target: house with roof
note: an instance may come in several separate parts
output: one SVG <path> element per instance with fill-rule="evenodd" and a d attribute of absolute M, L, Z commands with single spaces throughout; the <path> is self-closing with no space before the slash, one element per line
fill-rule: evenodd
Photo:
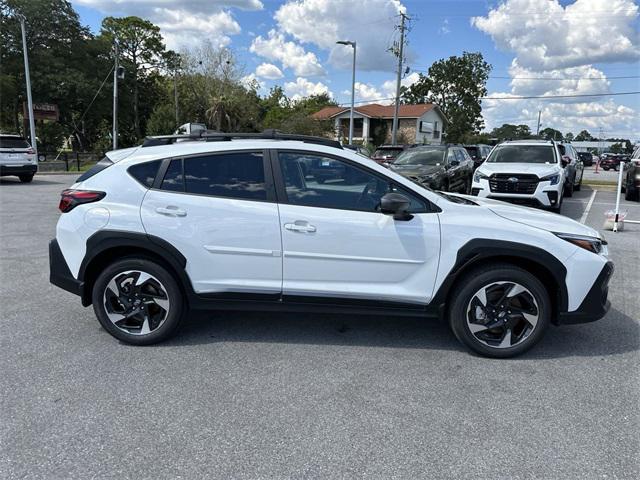
<path fill-rule="evenodd" d="M 400 105 L 398 117 L 398 143 L 417 143 L 440 144 L 447 124 L 447 119 L 436 104 L 426 103 L 428 104 Z M 392 125 L 395 107 L 394 105 L 383 105 L 374 103 L 357 106 L 354 110 L 354 128 L 353 137 L 355 141 L 366 143 L 372 142 L 378 144 L 391 143 Z M 329 106 L 313 114 L 313 118 L 321 120 L 335 120 L 336 139 L 348 138 L 350 113 L 350 107 Z"/>

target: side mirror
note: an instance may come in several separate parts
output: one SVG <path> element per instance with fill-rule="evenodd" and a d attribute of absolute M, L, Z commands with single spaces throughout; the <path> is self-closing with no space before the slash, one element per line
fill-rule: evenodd
<path fill-rule="evenodd" d="M 455 159 L 453 159 L 450 161 L 450 165 L 453 166 L 458 166 L 460 164 L 459 160 Z"/>
<path fill-rule="evenodd" d="M 393 219 L 404 221 L 410 220 L 413 216 L 409 212 L 410 200 L 404 195 L 397 193 L 387 193 L 381 198 L 380 203 L 381 212 L 387 214 L 393 214 Z"/>
<path fill-rule="evenodd" d="M 562 157 L 561 162 L 563 168 L 570 164 L 571 162 L 571 158 L 568 156 L 566 155 Z"/>

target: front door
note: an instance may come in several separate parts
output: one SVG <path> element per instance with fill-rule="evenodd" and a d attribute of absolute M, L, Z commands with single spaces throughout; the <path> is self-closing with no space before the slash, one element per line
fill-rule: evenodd
<path fill-rule="evenodd" d="M 278 215 L 270 172 L 262 151 L 245 151 L 202 155 L 171 160 L 159 188 L 150 189 L 144 199 L 141 210 L 142 221 L 147 233 L 163 238 L 184 254 L 187 259 L 186 270 L 197 293 L 216 293 L 245 292 L 280 296 L 282 277 L 281 238 Z"/>
<path fill-rule="evenodd" d="M 274 167 L 280 181 L 279 195 L 284 196 L 279 205 L 283 247 L 283 292 L 284 296 L 384 300 L 422 305 L 430 302 L 437 270 L 440 246 L 440 230 L 437 215 L 429 212 L 425 201 L 382 175 L 369 170 L 347 160 L 332 156 L 292 151 L 279 151 Z M 411 198 L 414 217 L 408 221 L 400 221 L 378 211 L 381 196 L 390 191 L 402 193 Z"/>

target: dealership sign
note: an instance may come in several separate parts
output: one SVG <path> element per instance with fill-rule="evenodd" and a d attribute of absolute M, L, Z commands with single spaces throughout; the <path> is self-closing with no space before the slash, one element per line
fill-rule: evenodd
<path fill-rule="evenodd" d="M 59 117 L 59 112 L 57 104 L 37 103 L 33 103 L 34 120 L 43 120 L 58 121 Z M 23 105 L 23 110 L 25 119 L 29 118 L 29 111 L 26 102 Z"/>

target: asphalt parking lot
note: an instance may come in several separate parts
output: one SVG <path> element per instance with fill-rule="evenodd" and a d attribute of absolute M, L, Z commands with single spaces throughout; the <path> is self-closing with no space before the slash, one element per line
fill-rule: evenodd
<path fill-rule="evenodd" d="M 526 355 L 512 360 L 489 360 L 472 355 L 460 346 L 445 325 L 419 319 L 315 315 L 244 313 L 212 314 L 190 319 L 176 339 L 154 347 L 133 347 L 118 343 L 99 327 L 91 308 L 82 308 L 77 297 L 48 284 L 47 243 L 54 236 L 59 192 L 76 177 L 40 175 L 29 186 L 9 177 L 0 180 L 0 319 L 2 323 L 0 366 L 0 478 L 408 478 L 558 479 L 633 478 L 640 477 L 640 224 L 627 224 L 623 233 L 605 233 L 616 268 L 610 292 L 612 308 L 605 318 L 592 324 L 552 327 L 539 345 Z M 605 211 L 614 208 L 615 193 L 585 187 L 565 202 L 563 214 L 601 229 Z M 622 202 L 629 219 L 640 220 L 640 203 Z"/>

